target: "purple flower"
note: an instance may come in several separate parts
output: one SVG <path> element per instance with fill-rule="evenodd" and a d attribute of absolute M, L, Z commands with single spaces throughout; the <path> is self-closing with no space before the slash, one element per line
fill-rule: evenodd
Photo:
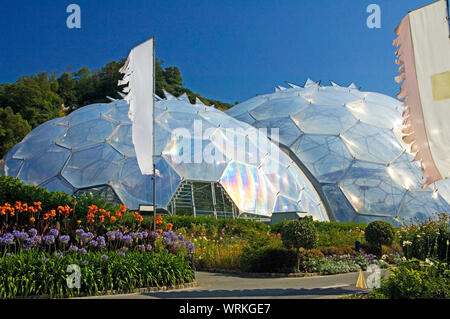
<path fill-rule="evenodd" d="M 13 231 L 13 234 L 16 239 L 17 237 L 17 240 L 22 241 L 26 240 L 28 238 L 28 234 L 23 232 L 17 231 Z"/>
<path fill-rule="evenodd" d="M 90 246 L 94 248 L 96 248 L 98 246 L 98 242 L 95 240 L 91 240 L 89 243 Z"/>
<path fill-rule="evenodd" d="M 121 241 L 126 245 L 130 244 L 134 241 L 133 240 L 132 236 L 128 235 L 126 235 L 122 237 Z"/>
<path fill-rule="evenodd" d="M 33 228 L 29 230 L 28 233 L 30 237 L 34 237 L 37 236 L 38 232 L 36 229 Z"/>
<path fill-rule="evenodd" d="M 81 240 L 85 243 L 87 243 L 91 241 L 94 237 L 94 236 L 90 231 L 89 233 L 85 233 L 81 234 Z"/>
<path fill-rule="evenodd" d="M 73 245 L 71 245 L 68 250 L 70 252 L 78 252 L 78 247 Z"/>
<path fill-rule="evenodd" d="M 151 240 L 155 240 L 159 238 L 159 233 L 154 231 L 150 233 L 150 238 Z"/>
<path fill-rule="evenodd" d="M 7 252 L 6 257 L 8 257 L 8 258 L 13 256 L 13 254 L 12 253 L 8 253 Z"/>
<path fill-rule="evenodd" d="M 63 253 L 59 253 L 61 252 L 57 253 L 56 252 L 56 257 L 60 259 L 63 258 Z"/>
<path fill-rule="evenodd" d="M 42 257 L 41 260 L 42 262 L 47 263 L 48 261 L 48 259 L 44 257 Z"/>
<path fill-rule="evenodd" d="M 85 265 L 88 265 L 90 263 L 86 260 L 85 259 L 82 263 Z"/>
<path fill-rule="evenodd" d="M 112 241 L 115 240 L 116 234 L 114 231 L 108 231 L 106 234 L 106 235 L 108 238 L 108 239 Z"/>
<path fill-rule="evenodd" d="M 144 252 L 146 251 L 146 246 L 144 245 L 138 245 L 137 248 L 139 251 Z"/>
<path fill-rule="evenodd" d="M 126 255 L 124 251 L 122 251 L 118 252 L 118 255 L 121 256 L 125 257 L 125 255 Z"/>
<path fill-rule="evenodd" d="M 76 231 L 76 235 L 79 236 L 81 236 L 84 232 L 84 230 L 82 229 L 77 229 Z"/>
<path fill-rule="evenodd" d="M 49 231 L 49 235 L 51 235 L 55 237 L 58 237 L 59 233 L 60 232 L 56 229 L 52 229 Z"/>
<path fill-rule="evenodd" d="M 65 236 L 60 236 L 59 238 L 59 242 L 65 245 L 67 245 L 68 244 L 70 240 L 70 236 L 64 235 Z"/>
<path fill-rule="evenodd" d="M 102 255 L 101 258 L 103 260 L 107 260 L 108 258 L 108 256 L 106 255 Z"/>
<path fill-rule="evenodd" d="M 48 235 L 44 237 L 43 240 L 45 244 L 49 245 L 53 245 L 55 242 L 55 237 L 52 235 Z"/>
<path fill-rule="evenodd" d="M 153 248 L 151 244 L 148 244 L 146 248 L 148 251 L 152 250 L 152 248 Z"/>
<path fill-rule="evenodd" d="M 7 233 L 3 235 L 4 236 L 0 238 L 0 244 L 7 245 L 13 245 L 14 243 L 14 237 L 11 233 Z"/>
<path fill-rule="evenodd" d="M 87 254 L 87 250 L 84 248 L 82 248 L 78 250 L 78 252 L 84 255 Z"/>

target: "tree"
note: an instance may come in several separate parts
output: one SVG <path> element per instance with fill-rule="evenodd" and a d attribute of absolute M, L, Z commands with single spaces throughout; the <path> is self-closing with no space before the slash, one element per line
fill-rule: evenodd
<path fill-rule="evenodd" d="M 311 217 L 307 217 L 302 219 L 297 220 L 287 223 L 281 230 L 281 236 L 283 244 L 286 248 L 296 249 L 297 253 L 297 268 L 299 271 L 300 265 L 300 259 L 299 248 L 312 249 L 316 247 L 318 241 L 318 237 L 317 230 Z"/>
<path fill-rule="evenodd" d="M 0 157 L 2 157 L 14 146 L 18 143 L 31 131 L 31 127 L 27 121 L 23 119 L 20 113 L 14 113 L 10 106 L 5 108 L 0 108 Z"/>
<path fill-rule="evenodd" d="M 365 230 L 365 238 L 367 242 L 377 248 L 377 255 L 381 256 L 382 252 L 382 245 L 391 245 L 394 239 L 395 231 L 394 233 L 394 228 L 390 223 L 382 221 L 374 221 L 367 226 Z"/>

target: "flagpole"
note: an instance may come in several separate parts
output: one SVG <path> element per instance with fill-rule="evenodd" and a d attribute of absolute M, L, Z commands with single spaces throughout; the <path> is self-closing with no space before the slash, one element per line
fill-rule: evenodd
<path fill-rule="evenodd" d="M 153 142 L 152 144 L 153 150 L 152 154 L 153 160 L 153 212 L 154 210 L 153 219 L 154 231 L 156 231 L 156 211 L 157 207 L 156 202 L 156 172 L 155 153 L 156 149 L 155 144 L 155 136 L 156 132 L 155 127 L 155 104 L 154 106 L 155 101 L 154 96 L 153 96 L 152 97 L 152 114 L 153 112 L 152 119 L 153 123 L 152 124 L 153 135 L 152 133 Z M 156 38 L 154 35 L 153 40 L 153 95 L 154 95 L 156 94 L 155 90 L 156 72 L 155 74 L 156 69 L 155 64 L 156 66 L 156 59 L 155 50 L 156 42 Z"/>

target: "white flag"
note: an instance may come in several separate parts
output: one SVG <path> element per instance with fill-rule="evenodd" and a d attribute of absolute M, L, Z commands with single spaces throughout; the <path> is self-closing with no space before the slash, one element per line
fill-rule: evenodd
<path fill-rule="evenodd" d="M 154 38 L 153 38 L 132 49 L 125 64 L 119 71 L 124 74 L 123 80 L 119 81 L 119 85 L 128 84 L 124 91 L 127 95 L 124 99 L 130 104 L 129 117 L 132 122 L 132 141 L 134 145 L 138 164 L 143 175 L 153 175 L 153 127 L 154 89 L 153 85 L 154 79 Z"/>
<path fill-rule="evenodd" d="M 394 42 L 394 46 L 400 46 L 397 52 L 400 76 L 396 78 L 397 83 L 403 82 L 399 96 L 400 100 L 405 98 L 404 126 L 405 142 L 411 144 L 411 151 L 416 154 L 415 161 L 420 161 L 426 180 L 425 186 L 442 179 L 450 178 L 450 44 L 447 0 L 439 0 L 429 5 L 410 12 L 396 29 L 396 33 L 399 37 Z"/>

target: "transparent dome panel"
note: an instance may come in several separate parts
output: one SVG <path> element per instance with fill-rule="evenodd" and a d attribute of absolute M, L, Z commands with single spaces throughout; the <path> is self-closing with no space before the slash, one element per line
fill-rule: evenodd
<path fill-rule="evenodd" d="M 435 219 L 437 213 L 448 213 L 450 210 L 450 206 L 440 195 L 434 196 L 432 191 L 416 191 L 412 192 L 408 192 L 406 195 L 398 214 L 398 219 L 407 223 L 411 222 L 411 217 L 413 216 L 423 222 L 424 221 L 431 217 Z"/>
<path fill-rule="evenodd" d="M 287 117 L 292 114 L 299 111 L 303 108 L 308 106 L 310 104 L 300 97 L 296 97 L 286 98 L 280 98 L 269 100 L 249 112 L 251 116 L 258 120 L 263 120 L 271 118 L 276 114 L 279 117 Z"/>
<path fill-rule="evenodd" d="M 89 121 L 94 119 L 99 118 L 104 114 L 111 110 L 114 104 L 94 104 L 92 105 L 88 105 L 76 110 L 65 117 L 62 123 L 68 124 L 70 126 L 74 126 L 83 122 Z"/>
<path fill-rule="evenodd" d="M 62 191 L 70 195 L 72 195 L 74 190 L 73 188 L 65 179 L 60 176 L 56 176 L 40 185 L 40 186 L 44 187 L 49 191 L 51 192 Z"/>
<path fill-rule="evenodd" d="M 25 161 L 17 177 L 29 184 L 37 186 L 47 180 L 49 177 L 57 175 L 69 157 L 70 151 L 56 145 L 52 145 L 45 149 Z"/>
<path fill-rule="evenodd" d="M 65 135 L 59 140 L 58 139 L 58 144 L 68 148 L 72 148 L 75 149 L 91 145 L 100 143 L 105 142 L 108 137 L 112 134 L 116 125 L 110 121 L 105 119 L 97 119 L 90 121 L 84 122 L 74 126 L 70 127 Z"/>
<path fill-rule="evenodd" d="M 346 105 L 347 109 L 358 119 L 362 122 L 368 124 L 387 129 L 392 129 L 397 127 L 401 127 L 402 123 L 402 118 L 401 113 L 394 108 L 370 102 L 365 102 L 361 100 L 356 102 L 350 103 Z"/>
<path fill-rule="evenodd" d="M 62 172 L 62 176 L 72 184 L 75 188 L 83 188 L 98 185 L 108 184 L 117 172 L 123 159 L 122 155 L 107 144 L 103 144 L 74 152 Z M 96 154 L 96 156 L 91 155 Z"/>
<path fill-rule="evenodd" d="M 268 137 L 272 140 L 287 146 L 290 146 L 295 141 L 303 134 L 297 125 L 293 122 L 291 118 L 277 118 L 269 119 L 262 121 L 258 121 L 253 124 L 257 129 L 263 128 L 267 130 Z"/>
<path fill-rule="evenodd" d="M 406 192 L 404 188 L 397 186 L 389 176 L 384 165 L 361 162 L 355 162 L 349 170 L 345 177 L 339 184 L 340 188 L 354 208 L 356 212 L 361 214 L 386 216 L 389 215 L 394 217 L 396 216 L 400 205 Z"/>
<path fill-rule="evenodd" d="M 351 164 L 353 159 L 343 143 L 338 137 L 334 136 L 304 135 L 290 147 L 302 162 L 321 183 L 335 183 L 342 179 Z"/>
<path fill-rule="evenodd" d="M 315 134 L 323 134 L 336 135 L 348 129 L 357 123 L 357 119 L 345 108 L 341 106 L 312 105 L 311 106 L 291 115 L 292 118 L 295 123 L 304 133 Z"/>
<path fill-rule="evenodd" d="M 386 170 L 388 174 L 396 184 L 408 190 L 414 190 L 421 189 L 424 183 L 422 176 L 423 174 L 417 162 L 413 162 L 413 156 L 406 153 L 404 153 L 390 164 L 387 166 Z"/>
<path fill-rule="evenodd" d="M 276 202 L 274 209 L 274 213 L 281 212 L 301 212 L 301 210 L 297 202 L 290 199 L 282 196 L 278 196 Z"/>
<path fill-rule="evenodd" d="M 340 135 L 340 136 L 349 150 L 356 159 L 377 163 L 386 164 L 391 162 L 403 153 L 403 149 L 401 147 L 392 131 L 379 128 L 362 123 L 359 123 Z"/>
<path fill-rule="evenodd" d="M 5 174 L 6 176 L 17 177 L 17 175 L 19 172 L 23 164 L 24 160 L 19 159 L 15 159 L 11 158 L 11 159 L 6 160 L 5 165 Z"/>
<path fill-rule="evenodd" d="M 55 141 L 67 131 L 67 127 L 63 126 L 50 124 L 46 126 L 38 132 L 26 137 L 23 142 L 20 143 L 19 149 L 15 152 L 14 157 L 19 158 L 28 158 L 32 157 L 55 142 Z"/>

